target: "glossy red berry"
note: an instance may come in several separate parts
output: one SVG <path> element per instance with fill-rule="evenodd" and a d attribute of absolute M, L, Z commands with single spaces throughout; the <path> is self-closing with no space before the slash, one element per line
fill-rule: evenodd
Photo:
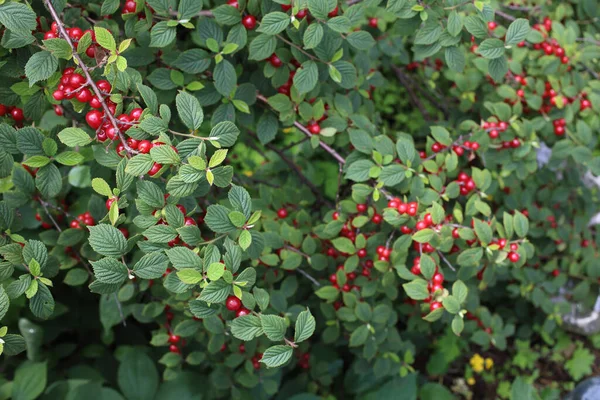
<path fill-rule="evenodd" d="M 488 25 L 488 29 L 491 31 L 495 30 L 497 27 L 497 23 L 495 21 L 491 21 L 486 25 Z"/>
<path fill-rule="evenodd" d="M 239 317 L 243 316 L 248 315 L 250 314 L 250 310 L 249 310 L 245 308 L 240 308 L 236 313 L 236 318 Z"/>
<path fill-rule="evenodd" d="M 508 254 L 508 258 L 511 262 L 515 263 L 519 261 L 520 257 L 521 256 L 517 253 L 515 252 L 511 252 Z"/>
<path fill-rule="evenodd" d="M 63 100 L 65 96 L 63 91 L 61 90 L 57 90 L 53 92 L 53 98 L 58 101 L 62 101 Z"/>
<path fill-rule="evenodd" d="M 176 344 L 180 342 L 181 338 L 179 335 L 171 334 L 169 337 L 168 342 L 174 344 Z"/>
<path fill-rule="evenodd" d="M 74 27 L 69 30 L 69 36 L 71 39 L 78 40 L 83 36 L 83 30 L 77 27 Z"/>
<path fill-rule="evenodd" d="M 123 8 L 123 13 L 135 13 L 137 6 L 136 2 L 132 0 L 128 0 L 130 1 L 126 1 Z"/>
<path fill-rule="evenodd" d="M 162 167 L 162 165 L 155 162 L 149 171 L 148 170 L 148 175 L 153 176 L 154 176 L 159 172 Z"/>
<path fill-rule="evenodd" d="M 139 142 L 138 147 L 138 151 L 145 154 L 149 153 L 153 146 L 152 142 L 151 142 L 148 140 L 143 140 Z"/>
<path fill-rule="evenodd" d="M 82 88 L 76 95 L 76 99 L 81 102 L 83 103 L 87 103 L 88 102 L 92 99 L 92 95 L 89 89 L 87 88 Z"/>
<path fill-rule="evenodd" d="M 100 91 L 106 93 L 110 93 L 112 88 L 111 84 L 108 81 L 104 80 L 100 80 L 96 82 L 96 85 Z"/>
<path fill-rule="evenodd" d="M 103 113 L 97 110 L 91 110 L 93 111 L 89 111 L 86 115 L 86 121 L 91 128 L 94 129 L 98 129 L 102 124 L 103 119 L 104 115 Z"/>
<path fill-rule="evenodd" d="M 278 217 L 282 219 L 286 218 L 288 216 L 288 212 L 287 211 L 285 208 L 280 208 L 277 212 Z"/>
<path fill-rule="evenodd" d="M 369 18 L 369 19 L 368 23 L 370 27 L 377 28 L 378 26 L 378 19 L 373 17 L 374 18 Z"/>
<path fill-rule="evenodd" d="M 175 344 L 171 344 L 169 347 L 169 350 L 171 353 L 180 354 L 180 349 Z"/>
<path fill-rule="evenodd" d="M 137 121 L 139 120 L 142 114 L 143 110 L 140 108 L 134 108 L 129 114 L 132 120 Z"/>
<path fill-rule="evenodd" d="M 310 133 L 315 134 L 315 135 L 320 133 L 321 129 L 318 123 L 316 122 L 311 122 L 307 125 L 307 129 L 308 129 Z"/>
<path fill-rule="evenodd" d="M 227 309 L 231 311 L 235 311 L 239 310 L 242 305 L 240 299 L 239 299 L 235 296 L 228 296 L 225 304 Z"/>
<path fill-rule="evenodd" d="M 106 205 L 107 210 L 110 210 L 111 207 L 114 202 L 118 201 L 118 198 L 114 197 L 112 197 L 108 199 L 107 198 Z"/>
<path fill-rule="evenodd" d="M 357 212 L 362 213 L 368 210 L 368 205 L 366 204 L 357 204 L 356 207 Z"/>
<path fill-rule="evenodd" d="M 439 273 L 435 273 L 432 278 L 432 282 L 435 284 L 441 285 L 444 281 L 444 277 L 443 275 Z"/>
<path fill-rule="evenodd" d="M 271 65 L 276 68 L 278 68 L 282 66 L 283 64 L 283 62 L 275 53 L 271 55 L 268 60 Z"/>
<path fill-rule="evenodd" d="M 359 258 L 363 258 L 367 256 L 367 250 L 363 248 L 357 251 L 357 254 Z"/>
<path fill-rule="evenodd" d="M 430 305 L 430 311 L 434 311 L 438 309 L 442 308 L 442 304 L 439 302 L 431 302 Z"/>
<path fill-rule="evenodd" d="M 256 17 L 252 15 L 248 15 L 242 18 L 242 24 L 246 29 L 250 30 L 253 30 L 256 26 Z"/>
<path fill-rule="evenodd" d="M 14 120 L 18 122 L 23 120 L 24 118 L 23 110 L 15 107 L 15 108 L 11 110 L 10 114 L 13 119 Z"/>

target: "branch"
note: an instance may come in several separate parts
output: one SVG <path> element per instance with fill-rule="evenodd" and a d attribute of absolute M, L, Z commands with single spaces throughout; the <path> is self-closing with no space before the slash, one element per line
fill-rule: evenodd
<path fill-rule="evenodd" d="M 333 208 L 333 204 L 324 198 L 320 190 L 304 175 L 299 167 L 291 160 L 285 155 L 285 153 L 274 146 L 269 143 L 264 146 L 276 153 L 296 174 L 299 178 L 301 182 L 305 184 L 318 199 L 324 204 L 326 204 L 329 208 Z M 249 131 L 247 132 L 256 139 L 259 139 L 253 132 Z"/>
<path fill-rule="evenodd" d="M 496 14 L 501 17 L 510 21 L 512 21 L 516 20 L 516 18 L 510 15 L 498 10 L 495 10 L 495 14 Z"/>
<path fill-rule="evenodd" d="M 48 9 L 53 19 L 57 24 L 58 29 L 61 35 L 67 42 L 71 48 L 73 57 L 76 62 L 83 72 L 86 77 L 87 82 L 94 92 L 101 104 L 105 115 L 109 120 L 112 126 L 117 133 L 121 142 L 128 154 L 137 154 L 138 152 L 134 150 L 128 145 L 124 136 L 120 129 L 117 121 L 111 112 L 108 106 L 104 100 L 104 97 L 91 76 L 89 70 L 79 55 L 70 37 L 66 31 L 63 23 L 53 5 L 51 0 L 44 0 L 44 3 Z"/>
<path fill-rule="evenodd" d="M 414 91 L 407 77 L 400 68 L 393 68 L 399 81 L 406 89 L 409 94 L 412 103 L 417 106 L 420 111 L 424 116 L 425 120 L 432 120 L 432 117 L 420 101 L 418 97 Z"/>
<path fill-rule="evenodd" d="M 343 157 L 327 144 L 319 140 L 319 146 L 329 153 L 331 155 L 341 164 L 345 164 L 346 162 L 345 158 Z M 308 131 L 308 129 L 299 122 L 294 120 L 294 125 L 309 138 L 313 137 L 314 135 Z M 257 99 L 268 105 L 268 99 L 261 94 L 257 94 Z"/>

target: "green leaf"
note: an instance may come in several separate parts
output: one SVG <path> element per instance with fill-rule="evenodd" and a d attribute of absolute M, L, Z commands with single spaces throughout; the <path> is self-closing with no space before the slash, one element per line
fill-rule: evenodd
<path fill-rule="evenodd" d="M 339 251 L 344 253 L 353 254 L 356 252 L 356 248 L 353 242 L 349 239 L 345 237 L 339 237 L 332 240 L 332 242 L 333 246 Z"/>
<path fill-rule="evenodd" d="M 371 34 L 365 31 L 357 31 L 353 32 L 346 37 L 346 39 L 350 45 L 359 50 L 368 50 L 377 45 Z"/>
<path fill-rule="evenodd" d="M 249 60 L 264 60 L 272 55 L 275 51 L 277 44 L 277 40 L 275 36 L 264 34 L 260 34 L 249 44 Z"/>
<path fill-rule="evenodd" d="M 200 128 L 204 117 L 203 111 L 197 98 L 186 92 L 179 92 L 176 98 L 176 104 L 177 110 L 182 121 L 190 130 L 194 131 Z"/>
<path fill-rule="evenodd" d="M 290 21 L 290 16 L 282 12 L 276 11 L 264 15 L 257 30 L 257 32 L 263 33 L 271 35 L 275 35 L 282 32 L 289 25 Z"/>
<path fill-rule="evenodd" d="M 457 299 L 460 304 L 464 303 L 467 297 L 468 293 L 468 289 L 466 285 L 461 281 L 459 280 L 454 283 L 452 287 L 452 295 Z"/>
<path fill-rule="evenodd" d="M 36 294 L 31 298 L 30 303 L 30 309 L 35 316 L 42 319 L 48 319 L 54 312 L 55 306 L 55 302 L 50 291 L 47 286 L 40 282 L 38 285 L 38 289 Z"/>
<path fill-rule="evenodd" d="M 297 70 L 295 75 L 293 79 L 293 83 L 296 88 L 300 94 L 308 93 L 310 91 L 316 86 L 318 79 L 318 68 L 316 64 L 312 61 L 308 61 L 303 63 L 300 69 Z"/>
<path fill-rule="evenodd" d="M 503 57 L 496 58 L 489 61 L 488 68 L 490 76 L 494 79 L 495 82 L 502 82 L 505 78 L 506 74 L 508 71 L 508 64 L 505 56 L 501 56 Z"/>
<path fill-rule="evenodd" d="M 46 165 L 50 162 L 50 158 L 49 158 L 45 156 L 32 156 L 21 163 L 23 164 L 33 168 L 37 168 L 42 167 Z"/>
<path fill-rule="evenodd" d="M 452 314 L 457 314 L 460 310 L 460 304 L 458 300 L 451 295 L 443 299 L 443 305 L 446 310 Z"/>
<path fill-rule="evenodd" d="M 165 165 L 179 164 L 181 160 L 177 152 L 171 146 L 167 145 L 161 145 L 157 146 L 155 145 L 150 151 L 150 153 L 152 160 L 160 164 Z"/>
<path fill-rule="evenodd" d="M 26 4 L 14 2 L 6 2 L 0 6 L 0 23 L 10 30 L 17 32 L 25 32 L 29 33 L 35 30 L 37 25 L 35 12 L 28 6 Z"/>
<path fill-rule="evenodd" d="M 458 264 L 462 266 L 477 266 L 483 255 L 483 248 L 474 248 L 472 249 L 468 249 L 460 253 L 457 259 Z"/>
<path fill-rule="evenodd" d="M 187 284 L 193 285 L 199 283 L 203 278 L 201 272 L 195 269 L 191 268 L 185 268 L 177 272 L 177 275 L 179 279 L 183 282 Z"/>
<path fill-rule="evenodd" d="M 36 186 L 44 196 L 44 197 L 49 198 L 55 197 L 60 191 L 62 187 L 62 177 L 60 172 L 57 167 L 53 164 L 48 164 L 38 170 L 35 180 Z"/>
<path fill-rule="evenodd" d="M 245 341 L 249 341 L 263 334 L 261 320 L 257 317 L 253 315 L 247 315 L 235 318 L 231 324 L 231 332 L 234 337 L 241 340 Z"/>
<path fill-rule="evenodd" d="M 172 26 L 171 27 L 167 21 L 160 21 L 154 25 L 150 33 L 151 38 L 150 47 L 162 48 L 167 46 L 171 44 L 175 39 L 176 35 L 176 27 Z"/>
<path fill-rule="evenodd" d="M 448 24 L 447 29 L 449 34 L 453 36 L 457 36 L 461 31 L 463 27 L 463 25 L 462 16 L 455 10 L 453 10 L 450 14 L 448 18 Z"/>
<path fill-rule="evenodd" d="M 12 399 L 17 400 L 32 400 L 37 398 L 43 393 L 47 383 L 47 362 L 35 362 L 27 361 L 22 364 L 16 369 L 13 383 L 12 384 Z M 8 3 L 12 5 L 17 3 Z"/>
<path fill-rule="evenodd" d="M 264 353 L 260 361 L 265 364 L 269 368 L 278 367 L 283 365 L 288 362 L 291 358 L 293 353 L 293 348 L 289 346 L 283 345 L 277 345 L 268 348 Z"/>
<path fill-rule="evenodd" d="M 6 314 L 9 308 L 10 302 L 9 298 L 3 286 L 0 286 L 0 320 L 2 320 Z"/>
<path fill-rule="evenodd" d="M 107 257 L 94 262 L 95 261 L 90 261 L 96 278 L 100 282 L 112 284 L 120 284 L 124 282 L 128 275 L 127 267 L 122 263 L 113 258 Z"/>
<path fill-rule="evenodd" d="M 326 300 L 331 300 L 335 299 L 339 296 L 339 292 L 340 293 L 338 289 L 332 286 L 324 286 L 320 288 L 314 293 L 320 298 Z"/>
<path fill-rule="evenodd" d="M 74 166 L 80 164 L 84 160 L 84 156 L 78 152 L 70 151 L 65 151 L 55 156 L 55 161 L 63 165 L 70 166 Z"/>
<path fill-rule="evenodd" d="M 217 64 L 214 70 L 214 75 L 215 87 L 220 94 L 228 99 L 232 94 L 237 85 L 237 77 L 236 72 L 232 64 L 228 60 L 224 60 Z"/>
<path fill-rule="evenodd" d="M 504 44 L 501 40 L 497 39 L 486 39 L 478 46 L 477 50 L 478 54 L 479 54 L 488 59 L 495 59 L 503 56 L 505 51 Z"/>
<path fill-rule="evenodd" d="M 107 29 L 102 27 L 96 26 L 94 29 L 96 41 L 101 47 L 110 51 L 116 52 L 116 43 L 114 38 L 111 33 Z"/>
<path fill-rule="evenodd" d="M 240 131 L 232 122 L 228 121 L 222 121 L 213 127 L 210 133 L 209 139 L 218 142 L 222 146 L 226 147 L 230 147 L 234 145 L 240 132 Z"/>
<path fill-rule="evenodd" d="M 119 388 L 127 400 L 146 400 L 155 398 L 159 384 L 159 375 L 154 362 L 145 352 L 132 350 L 124 353 L 117 371 L 117 379 Z"/>
<path fill-rule="evenodd" d="M 306 340 L 312 336 L 315 330 L 316 326 L 316 322 L 309 309 L 305 309 L 307 310 L 300 312 L 296 320 L 295 329 L 294 342 L 299 343 Z"/>
<path fill-rule="evenodd" d="M 361 325 L 353 331 L 350 337 L 349 346 L 352 347 L 357 347 L 363 345 L 367 341 L 369 334 L 369 330 L 367 326 L 368 325 Z"/>
<path fill-rule="evenodd" d="M 58 135 L 59 140 L 64 144 L 70 147 L 85 146 L 93 141 L 92 139 L 86 132 L 79 128 L 66 128 L 61 131 Z"/>
<path fill-rule="evenodd" d="M 486 24 L 480 17 L 474 15 L 470 15 L 465 20 L 465 26 L 468 32 L 475 37 L 480 39 L 488 37 L 488 32 L 489 34 L 488 28 Z"/>
<path fill-rule="evenodd" d="M 69 60 L 72 56 L 72 49 L 66 40 L 58 38 L 50 39 L 43 41 L 45 47 L 57 58 L 61 58 Z"/>
<path fill-rule="evenodd" d="M 493 239 L 493 233 L 491 227 L 487 223 L 482 221 L 478 219 L 474 219 L 475 232 L 478 238 L 482 243 L 482 244 L 487 246 Z"/>
<path fill-rule="evenodd" d="M 111 197 L 113 196 L 111 188 L 105 180 L 101 178 L 96 178 L 92 179 L 92 188 L 98 193 L 104 196 Z"/>
<path fill-rule="evenodd" d="M 205 222 L 210 229 L 216 233 L 228 233 L 237 229 L 231 222 L 229 218 L 229 210 L 223 206 L 219 205 L 210 205 L 207 209 L 207 213 L 205 218 Z"/>
<path fill-rule="evenodd" d="M 280 341 L 284 339 L 285 333 L 287 329 L 286 322 L 284 318 L 276 315 L 270 315 L 260 314 L 261 325 L 264 333 L 270 340 L 275 341 Z"/>
<path fill-rule="evenodd" d="M 451 326 L 452 330 L 455 335 L 460 336 L 464 328 L 464 322 L 463 318 L 459 315 L 455 315 L 452 321 Z"/>
<path fill-rule="evenodd" d="M 53 54 L 48 51 L 41 51 L 31 56 L 25 66 L 25 74 L 28 78 L 30 87 L 39 81 L 48 79 L 58 68 L 58 59 Z"/>
<path fill-rule="evenodd" d="M 433 44 L 438 41 L 442 34 L 442 27 L 439 23 L 435 22 L 431 22 L 426 24 L 418 30 L 415 36 L 414 44 L 419 45 L 429 45 Z"/>
<path fill-rule="evenodd" d="M 429 297 L 429 292 L 427 286 L 427 282 L 422 279 L 416 279 L 408 283 L 402 285 L 405 291 L 410 298 L 416 300 L 423 300 Z"/>
<path fill-rule="evenodd" d="M 127 246 L 127 242 L 121 231 L 111 225 L 105 224 L 100 224 L 95 226 L 89 226 L 88 228 L 90 232 L 89 241 L 90 246 L 98 253 L 108 257 L 119 257 L 125 254 Z"/>
<path fill-rule="evenodd" d="M 323 37 L 323 27 L 319 24 L 315 23 L 310 25 L 305 31 L 303 36 L 304 48 L 309 49 L 315 48 L 321 41 Z"/>
<path fill-rule="evenodd" d="M 445 58 L 447 65 L 448 63 L 449 68 L 457 72 L 463 72 L 466 62 L 465 56 L 463 52 L 459 47 L 454 46 L 452 47 L 446 47 L 445 52 Z"/>
<path fill-rule="evenodd" d="M 217 280 L 209 283 L 202 291 L 199 299 L 204 301 L 208 303 L 220 303 L 224 302 L 230 293 L 232 286 L 223 280 Z"/>
<path fill-rule="evenodd" d="M 506 33 L 505 38 L 505 43 L 508 45 L 514 45 L 520 42 L 525 40 L 529 33 L 531 29 L 529 23 L 527 19 L 520 18 L 513 21 L 510 25 Z"/>
<path fill-rule="evenodd" d="M 516 234 L 520 237 L 524 237 L 526 236 L 528 232 L 529 226 L 528 218 L 519 211 L 515 209 L 514 220 L 514 230 Z"/>
<path fill-rule="evenodd" d="M 160 252 L 155 252 L 144 255 L 134 266 L 133 269 L 133 273 L 137 276 L 141 278 L 148 279 L 156 279 L 161 277 L 165 273 L 168 266 L 169 261 L 167 257 L 164 253 Z"/>

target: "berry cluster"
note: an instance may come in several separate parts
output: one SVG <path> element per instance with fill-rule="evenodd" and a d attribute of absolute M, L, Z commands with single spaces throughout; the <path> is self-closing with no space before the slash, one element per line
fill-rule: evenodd
<path fill-rule="evenodd" d="M 346 274 L 346 282 L 340 287 L 338 282 L 337 273 L 333 273 L 329 276 L 329 280 L 336 289 L 341 290 L 345 292 L 349 292 L 353 289 L 359 289 L 358 286 L 351 284 L 357 277 L 356 272 L 350 272 Z M 344 271 L 344 266 L 342 265 L 337 266 L 337 271 Z"/>
<path fill-rule="evenodd" d="M 250 310 L 242 306 L 241 300 L 235 296 L 231 295 L 226 299 L 225 305 L 226 307 L 229 311 L 234 311 L 235 313 L 235 318 L 250 314 Z"/>
<path fill-rule="evenodd" d="M 458 174 L 457 179 L 457 183 L 459 184 L 460 188 L 460 194 L 465 196 L 467 195 L 476 188 L 475 182 L 474 181 L 469 175 L 462 171 Z"/>
<path fill-rule="evenodd" d="M 82 228 L 84 226 L 91 226 L 95 225 L 95 221 L 90 212 L 88 211 L 78 215 L 76 219 L 72 220 L 70 223 L 70 227 L 76 229 Z"/>
<path fill-rule="evenodd" d="M 12 106 L 6 106 L 2 104 L 0 104 L 0 117 L 4 117 L 8 114 L 16 123 L 20 123 L 23 121 L 24 117 L 23 110 L 20 108 Z"/>
<path fill-rule="evenodd" d="M 438 272 L 438 266 L 436 265 L 435 271 L 432 277 L 428 282 L 428 289 L 430 296 L 422 301 L 426 303 L 430 303 L 430 311 L 433 311 L 437 309 L 443 307 L 441 303 L 437 301 L 432 301 L 432 295 L 433 295 L 444 290 L 443 284 L 444 280 L 444 276 Z M 411 268 L 411 272 L 415 275 L 421 275 L 421 257 L 416 257 L 413 261 L 413 265 Z"/>
<path fill-rule="evenodd" d="M 309 369 L 310 365 L 309 363 L 310 359 L 310 355 L 309 353 L 305 353 L 300 355 L 298 363 L 299 367 L 303 369 Z"/>
<path fill-rule="evenodd" d="M 93 43 L 87 48 L 85 52 L 88 57 L 93 58 L 95 57 L 96 47 L 95 38 L 95 34 L 93 30 L 89 29 L 85 30 L 85 31 L 78 27 L 74 27 L 70 28 L 65 28 L 65 29 L 76 50 L 80 39 L 88 32 L 91 36 Z M 59 37 L 58 25 L 56 22 L 52 22 L 51 26 L 49 31 L 45 32 L 44 36 L 44 40 L 53 39 Z"/>

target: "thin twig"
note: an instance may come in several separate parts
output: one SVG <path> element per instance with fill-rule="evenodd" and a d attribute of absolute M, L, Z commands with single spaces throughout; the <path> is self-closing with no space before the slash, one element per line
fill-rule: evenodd
<path fill-rule="evenodd" d="M 297 271 L 308 279 L 316 286 L 320 287 L 321 285 L 317 280 L 305 271 L 299 268 L 298 268 L 294 270 Z M 296 253 L 299 254 L 308 260 L 310 259 L 310 256 L 306 254 L 292 246 L 286 245 L 284 247 L 285 249 Z"/>
<path fill-rule="evenodd" d="M 345 158 L 343 157 L 332 148 L 328 145 L 322 141 L 319 141 L 319 146 L 329 153 L 331 155 L 341 164 L 345 164 L 346 162 Z M 307 128 L 297 121 L 294 121 L 294 126 L 295 126 L 308 137 L 310 138 L 314 135 L 309 132 Z M 268 99 L 261 94 L 257 94 L 257 99 L 258 99 L 268 105 Z"/>
<path fill-rule="evenodd" d="M 66 31 L 63 23 L 53 5 L 51 0 L 43 0 L 53 19 L 56 23 L 61 35 L 67 42 L 71 48 L 73 57 L 85 75 L 88 83 L 94 92 L 102 106 L 104 113 L 117 133 L 122 144 L 128 155 L 133 154 L 137 154 L 138 152 L 134 150 L 128 145 L 124 136 L 120 129 L 118 123 L 107 105 L 101 92 L 95 83 L 87 67 L 78 53 L 70 37 Z"/>
<path fill-rule="evenodd" d="M 501 17 L 510 21 L 512 21 L 516 20 L 516 18 L 499 10 L 495 10 L 495 14 L 496 14 Z"/>
<path fill-rule="evenodd" d="M 452 271 L 456 271 L 456 270 L 452 265 L 446 258 L 443 254 L 443 253 L 438 250 L 438 254 L 440 257 L 447 265 Z"/>
<path fill-rule="evenodd" d="M 394 68 L 397 77 L 400 82 L 406 89 L 412 102 L 419 110 L 422 113 L 425 120 L 432 120 L 431 116 L 427 110 L 420 101 L 418 97 L 414 91 L 410 82 L 406 76 L 400 68 Z"/>
<path fill-rule="evenodd" d="M 305 176 L 297 165 L 285 155 L 285 153 L 280 150 L 276 147 L 269 143 L 264 146 L 276 153 L 296 174 L 302 183 L 306 185 L 317 198 L 324 204 L 331 208 L 333 207 L 333 204 L 324 198 L 321 191 Z M 256 139 L 259 139 L 253 132 L 249 131 L 247 132 Z"/>
<path fill-rule="evenodd" d="M 123 311 L 122 306 L 120 302 L 116 293 L 114 293 L 114 297 L 117 304 L 118 309 L 122 322 L 123 326 L 125 327 L 127 326 L 125 317 Z"/>

